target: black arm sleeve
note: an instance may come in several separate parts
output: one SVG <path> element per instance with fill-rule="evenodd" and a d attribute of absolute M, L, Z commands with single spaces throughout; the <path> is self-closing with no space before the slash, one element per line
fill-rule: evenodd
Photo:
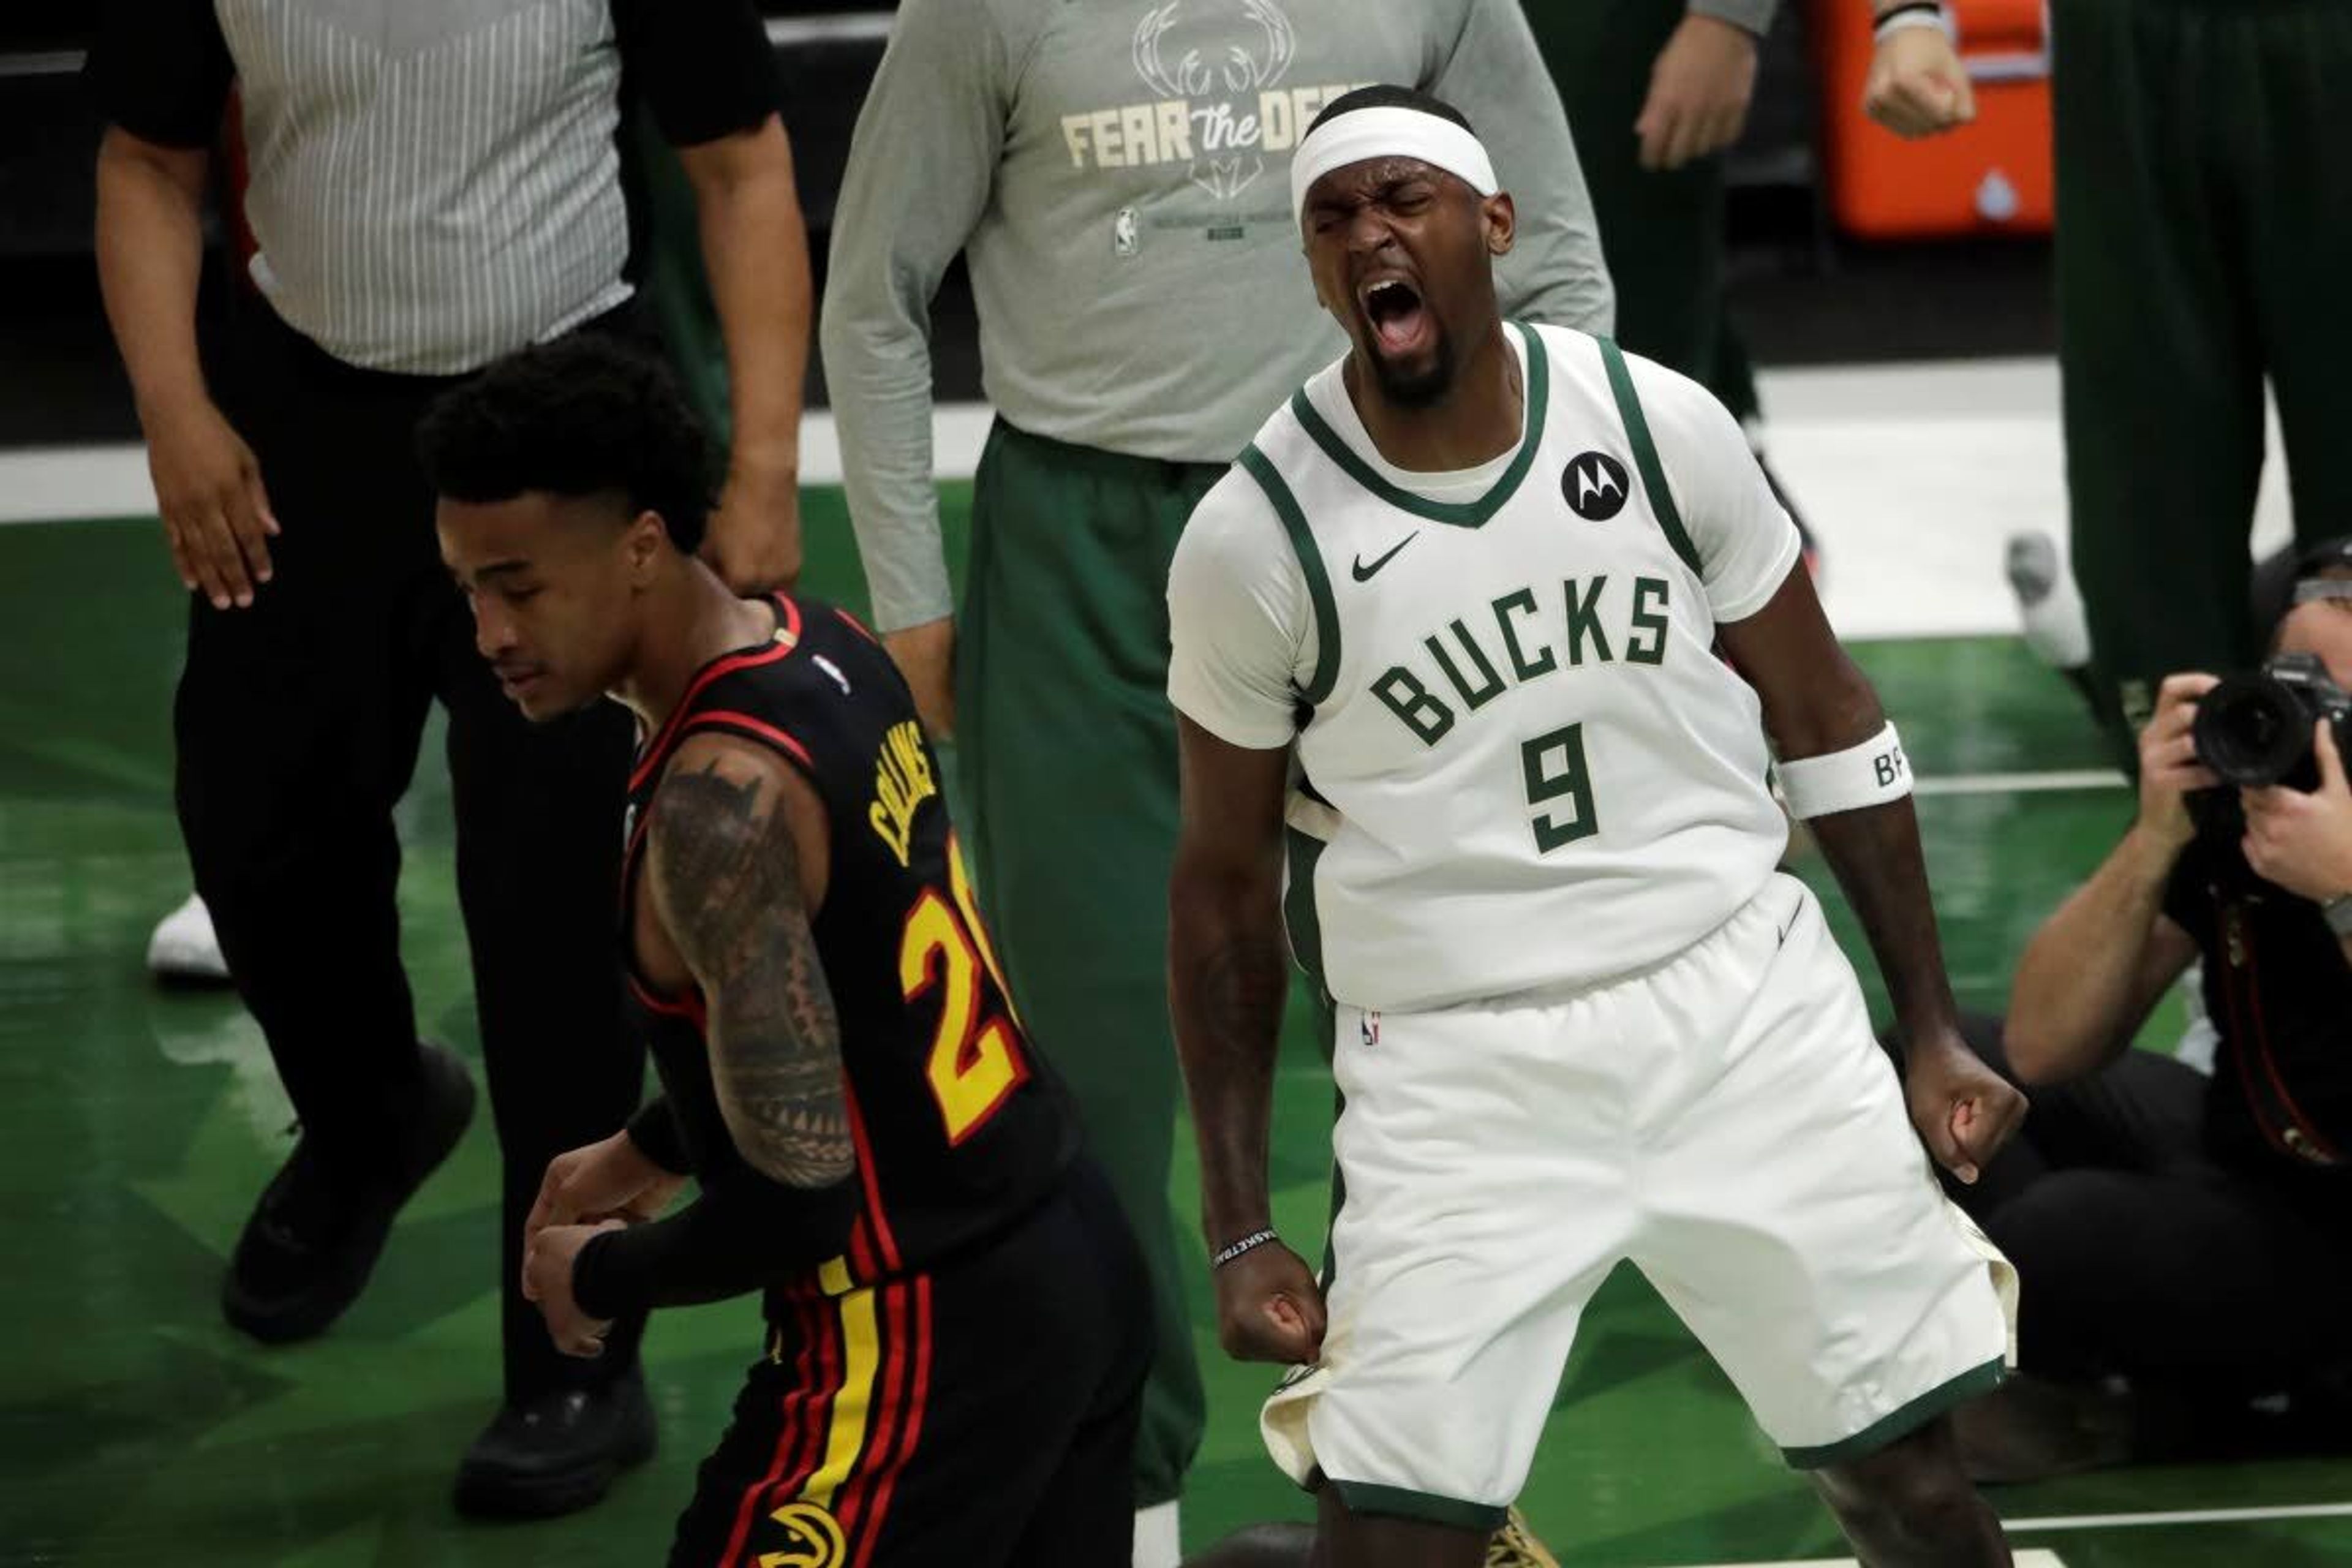
<path fill-rule="evenodd" d="M 101 119 L 144 141 L 185 151 L 209 148 L 217 136 L 236 68 L 209 0 L 109 0 L 101 7 L 100 26 L 85 65 L 84 78 Z"/>
<path fill-rule="evenodd" d="M 609 0 L 628 90 L 645 101 L 665 138 L 674 146 L 692 146 L 760 126 L 780 109 L 780 90 L 765 27 L 751 0 Z"/>
<path fill-rule="evenodd" d="M 625 1127 L 628 1137 L 641 1153 L 665 1171 L 675 1175 L 691 1174 L 693 1167 L 684 1149 L 682 1135 L 666 1098 L 658 1095 L 639 1109 Z"/>
<path fill-rule="evenodd" d="M 603 1233 L 590 1239 L 575 1258 L 572 1282 L 575 1301 L 590 1316 L 606 1320 L 649 1308 L 699 1304 L 736 1297 L 803 1274 L 844 1251 L 857 1208 L 856 1177 L 825 1188 L 793 1189 L 770 1184 L 755 1193 L 705 1193 L 685 1210 L 656 1222 Z"/>
<path fill-rule="evenodd" d="M 2213 851 L 2208 842 L 2208 834 L 2230 831 L 2226 826 L 2208 826 L 2181 853 L 2167 880 L 2159 906 L 2161 913 L 2188 932 L 2202 949 L 2210 942 L 2218 923 L 2210 887 L 2214 875 Z M 2198 802 L 2201 808 L 2236 810 L 2234 798 L 2225 801 Z M 2242 832 L 2242 818 L 2235 831 Z"/>

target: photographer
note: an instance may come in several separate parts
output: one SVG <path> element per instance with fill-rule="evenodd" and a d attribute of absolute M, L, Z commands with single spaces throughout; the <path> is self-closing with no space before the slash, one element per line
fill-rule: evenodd
<path fill-rule="evenodd" d="M 2172 675 L 2139 742 L 2139 811 L 2106 862 L 2042 925 L 2020 961 L 2007 1026 L 1972 1042 L 2032 1096 L 2025 1132 L 1975 1188 L 1955 1194 L 2020 1269 L 2023 1379 L 1965 1413 L 1960 1427 L 1972 1466 L 1983 1479 L 2017 1479 L 2179 1452 L 2177 1432 L 2236 1447 L 2297 1440 L 2290 1430 L 2256 1431 L 2252 1402 L 2266 1394 L 2308 1394 L 2352 1358 L 2352 791 L 2347 788 L 2345 687 L 2352 686 L 2352 536 L 2305 555 L 2263 679 Z M 2221 1039 L 2210 1080 L 2179 1061 L 2127 1048 L 2158 998 L 2200 956 L 2205 1000 Z"/>

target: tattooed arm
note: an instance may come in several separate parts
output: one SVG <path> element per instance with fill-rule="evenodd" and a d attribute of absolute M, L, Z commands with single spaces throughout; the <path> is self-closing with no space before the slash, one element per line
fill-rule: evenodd
<path fill-rule="evenodd" d="M 708 1043 L 716 1097 L 739 1152 L 751 1167 L 788 1187 L 820 1187 L 845 1180 L 855 1166 L 845 1102 L 838 1024 L 809 921 L 810 887 L 823 887 L 824 817 L 814 793 L 785 763 L 740 742 L 698 736 L 681 747 L 653 805 L 649 831 L 648 887 L 659 921 L 703 993 L 709 1011 Z M 803 836 L 814 838 L 814 856 L 803 855 Z"/>
<path fill-rule="evenodd" d="M 588 1234 L 543 1231 L 539 1243 L 574 1250 L 527 1262 L 527 1279 L 567 1351 L 593 1354 L 596 1323 L 644 1309 L 725 1300 L 803 1273 L 843 1251 L 856 1208 L 854 1143 L 848 1131 L 837 1021 L 810 930 L 808 910 L 822 900 L 828 868 L 823 811 L 810 788 L 781 761 L 739 742 L 697 736 L 679 750 L 652 810 L 647 887 L 665 933 L 701 988 L 709 1011 L 708 1039 L 715 1091 L 738 1152 L 773 1183 L 705 1189 L 693 1204 L 660 1221 Z"/>
<path fill-rule="evenodd" d="M 1290 973 L 1280 919 L 1283 811 L 1287 775 L 1288 749 L 1251 750 L 1228 743 L 1179 713 L 1182 819 L 1171 887 L 1170 989 L 1176 1038 L 1193 1115 L 1202 1166 L 1203 1228 L 1213 1252 L 1271 1226 L 1267 1168 L 1273 1075 Z M 1324 1325 L 1323 1303 L 1312 1275 L 1299 1257 L 1279 1243 L 1258 1246 L 1215 1270 L 1221 1342 L 1238 1359 L 1307 1362 L 1318 1353 Z"/>

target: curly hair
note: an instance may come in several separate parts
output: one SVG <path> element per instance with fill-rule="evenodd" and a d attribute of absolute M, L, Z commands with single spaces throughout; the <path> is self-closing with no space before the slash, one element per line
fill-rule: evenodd
<path fill-rule="evenodd" d="M 700 547 L 714 494 L 712 448 L 667 367 L 652 354 L 606 334 L 580 332 L 507 355 L 436 400 L 419 425 L 416 446 L 436 493 L 467 502 L 497 502 L 536 491 L 568 497 L 609 495 L 625 500 L 633 513 L 656 512 L 677 550 L 690 554 Z"/>

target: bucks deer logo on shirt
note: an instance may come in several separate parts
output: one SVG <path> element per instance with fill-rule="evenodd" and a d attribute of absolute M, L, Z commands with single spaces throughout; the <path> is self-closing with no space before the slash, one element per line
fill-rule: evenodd
<path fill-rule="evenodd" d="M 1286 85 L 1299 53 L 1292 21 L 1276 0 L 1162 0 L 1145 8 L 1133 35 L 1131 59 L 1146 99 L 1063 115 L 1060 124 L 1074 169 L 1084 171 L 1144 170 L 1180 165 L 1192 187 L 1221 203 L 1229 203 L 1265 175 L 1270 156 L 1290 153 L 1323 105 L 1359 84 Z M 1133 253 L 1115 228 L 1115 255 Z"/>
<path fill-rule="evenodd" d="M 1192 100 L 1223 91 L 1229 96 L 1203 116 L 1194 112 L 1201 154 L 1191 160 L 1190 177 L 1212 195 L 1229 200 L 1263 174 L 1266 113 L 1250 114 L 1249 97 L 1280 82 L 1296 55 L 1296 39 L 1287 17 L 1271 0 L 1242 0 L 1238 7 L 1211 0 L 1192 0 L 1188 18 L 1186 0 L 1171 1 L 1146 13 L 1135 34 L 1134 58 L 1139 75 L 1166 99 Z"/>

